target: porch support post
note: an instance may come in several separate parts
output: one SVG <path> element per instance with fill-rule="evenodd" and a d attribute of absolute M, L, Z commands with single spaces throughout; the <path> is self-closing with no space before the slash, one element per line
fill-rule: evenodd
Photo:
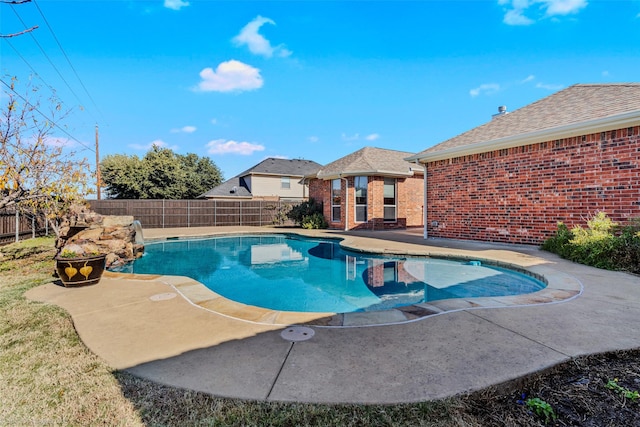
<path fill-rule="evenodd" d="M 426 239 L 428 238 L 427 223 L 427 217 L 428 219 L 427 210 L 427 194 L 428 196 L 427 187 L 427 164 L 423 162 L 423 238 Z"/>
<path fill-rule="evenodd" d="M 348 231 L 348 218 L 349 208 L 348 187 L 348 178 L 343 178 L 340 174 L 340 179 L 344 180 L 345 182 L 345 222 L 344 231 Z"/>

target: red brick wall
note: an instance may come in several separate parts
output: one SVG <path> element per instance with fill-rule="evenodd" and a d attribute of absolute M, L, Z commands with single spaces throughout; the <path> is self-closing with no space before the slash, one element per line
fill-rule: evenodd
<path fill-rule="evenodd" d="M 427 167 L 428 185 L 428 236 L 519 243 L 538 244 L 555 233 L 558 220 L 571 227 L 577 224 L 584 225 L 585 219 L 599 211 L 605 211 L 613 220 L 623 223 L 628 219 L 640 217 L 640 126 L 569 138 L 429 163 Z"/>
<path fill-rule="evenodd" d="M 368 188 L 367 223 L 355 222 L 355 194 L 353 177 L 348 178 L 349 183 L 348 208 L 349 221 L 348 229 L 393 229 L 422 226 L 423 182 L 422 175 L 416 177 L 398 178 L 396 187 L 397 199 L 397 222 L 383 222 L 383 191 L 384 177 L 369 177 Z M 309 186 L 309 197 L 323 203 L 323 213 L 331 229 L 345 229 L 345 209 L 345 187 L 344 180 L 342 180 L 342 205 L 340 222 L 331 222 L 331 180 L 324 181 L 317 179 L 311 179 Z"/>

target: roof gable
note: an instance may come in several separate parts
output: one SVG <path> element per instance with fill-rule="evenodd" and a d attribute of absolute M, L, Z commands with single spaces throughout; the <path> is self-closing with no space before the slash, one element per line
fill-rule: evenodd
<path fill-rule="evenodd" d="M 244 176 L 254 174 L 276 175 L 283 176 L 297 176 L 302 177 L 316 172 L 323 166 L 311 160 L 296 159 L 267 158 L 251 168 L 239 174 L 238 176 Z"/>
<path fill-rule="evenodd" d="M 229 197 L 242 198 L 251 198 L 252 194 L 249 190 L 243 178 L 237 176 L 228 180 L 199 196 L 198 198 Z"/>
<path fill-rule="evenodd" d="M 318 171 L 321 165 L 313 161 L 300 159 L 291 159 L 267 158 L 258 164 L 228 180 L 199 196 L 197 198 L 229 197 L 242 198 L 250 198 L 253 196 L 246 182 L 244 177 L 252 175 L 271 175 L 295 177 L 303 177 Z"/>
<path fill-rule="evenodd" d="M 577 84 L 549 96 L 512 112 L 497 117 L 486 123 L 425 150 L 408 158 L 412 160 L 435 157 L 446 152 L 457 153 L 474 146 L 483 147 L 485 151 L 505 147 L 497 146 L 500 141 L 509 141 L 514 146 L 542 142 L 551 135 L 558 134 L 553 139 L 559 139 L 569 136 L 562 133 L 563 129 L 570 130 L 575 134 L 578 129 L 589 129 L 588 124 L 605 123 L 619 117 L 634 117 L 636 112 L 640 118 L 640 83 L 620 83 L 618 84 Z M 539 142 L 532 137 L 539 135 Z M 496 142 L 496 146 L 492 146 L 492 142 Z M 518 144 L 519 139 L 523 142 Z"/>
<path fill-rule="evenodd" d="M 403 160 L 412 153 L 371 147 L 365 147 L 357 151 L 339 159 L 327 165 L 319 170 L 315 177 L 322 179 L 334 179 L 343 176 L 365 175 L 396 176 L 413 176 L 416 165 Z"/>

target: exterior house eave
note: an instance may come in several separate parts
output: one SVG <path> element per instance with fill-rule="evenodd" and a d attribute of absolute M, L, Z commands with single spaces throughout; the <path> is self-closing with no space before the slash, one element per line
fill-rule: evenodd
<path fill-rule="evenodd" d="M 349 177 L 358 176 L 376 176 L 395 177 L 399 177 L 401 178 L 414 176 L 415 171 L 405 172 L 392 171 L 378 170 L 370 170 L 366 171 L 354 171 L 339 173 L 331 173 L 327 175 L 320 173 L 313 177 L 324 180 L 329 180 Z"/>
<path fill-rule="evenodd" d="M 427 163 L 433 161 L 444 160 L 467 155 L 478 154 L 497 150 L 529 145 L 537 143 L 601 132 L 633 126 L 638 126 L 640 122 L 640 111 L 637 110 L 623 114 L 557 127 L 491 140 L 483 142 L 416 155 L 405 158 L 406 161 L 413 162 Z"/>
<path fill-rule="evenodd" d="M 304 175 L 296 174 L 274 173 L 260 172 L 251 172 L 244 175 L 242 175 L 242 177 L 251 176 L 264 176 L 271 177 L 275 176 L 277 177 L 286 176 L 294 178 L 299 177 L 303 179 Z"/>
<path fill-rule="evenodd" d="M 253 199 L 253 196 L 231 196 L 217 195 L 213 195 L 215 196 L 202 197 L 206 200 L 220 199 L 231 200 L 238 200 L 240 199 L 245 200 L 249 200 Z"/>

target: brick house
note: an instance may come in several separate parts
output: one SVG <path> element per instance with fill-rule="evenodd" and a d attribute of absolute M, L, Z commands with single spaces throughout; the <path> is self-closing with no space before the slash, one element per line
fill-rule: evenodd
<path fill-rule="evenodd" d="M 427 183 L 425 192 L 426 206 L 424 236 L 533 244 L 539 244 L 555 232 L 558 220 L 570 226 L 584 224 L 584 220 L 598 211 L 605 211 L 613 220 L 623 223 L 640 215 L 640 83 L 626 84 L 580 84 L 572 86 L 510 113 L 502 111 L 487 123 L 407 158 L 408 162 L 420 162 L 426 170 Z"/>
<path fill-rule="evenodd" d="M 403 160 L 412 153 L 369 147 L 365 147 L 325 166 L 309 177 L 309 197 L 323 204 L 323 213 L 330 228 L 347 230 L 356 229 L 380 230 L 422 226 L 422 200 L 421 196 L 423 189 L 422 167 Z"/>
<path fill-rule="evenodd" d="M 308 199 L 308 183 L 303 179 L 306 175 L 314 173 L 322 166 L 314 161 L 299 159 L 267 158 L 254 166 L 201 195 L 197 198 L 224 200 L 266 200 L 277 201 L 281 200 L 292 201 L 301 201 Z"/>

